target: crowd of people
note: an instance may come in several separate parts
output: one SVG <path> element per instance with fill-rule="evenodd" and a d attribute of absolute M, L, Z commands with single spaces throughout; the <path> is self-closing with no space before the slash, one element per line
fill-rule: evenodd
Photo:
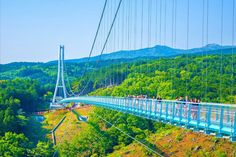
<path fill-rule="evenodd" d="M 133 95 L 129 95 L 125 98 L 130 98 L 143 99 L 148 99 L 150 98 L 146 95 L 136 95 L 138 96 Z M 152 99 L 161 100 L 163 99 L 158 95 L 155 99 L 155 97 L 152 97 Z"/>
<path fill-rule="evenodd" d="M 175 112 L 172 114 L 175 114 L 175 116 L 180 116 L 182 113 L 182 117 L 186 118 L 190 112 L 191 119 L 197 119 L 198 113 L 198 107 L 200 102 L 201 104 L 201 100 L 196 98 L 191 99 L 187 96 L 186 95 L 184 99 L 181 95 L 180 97 L 176 97 Z M 129 95 L 125 98 L 137 100 L 138 99 L 149 99 L 156 100 L 160 103 L 162 100 L 161 96 L 159 95 L 156 97 L 149 98 L 147 95 L 136 95 L 138 96 L 133 95 Z M 160 110 L 159 106 L 158 105 L 157 110 Z"/>

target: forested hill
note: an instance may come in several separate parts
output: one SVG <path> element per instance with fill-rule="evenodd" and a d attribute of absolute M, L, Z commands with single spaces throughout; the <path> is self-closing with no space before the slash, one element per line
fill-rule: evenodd
<path fill-rule="evenodd" d="M 138 50 L 113 52 L 109 54 L 105 54 L 101 56 L 102 61 L 97 64 L 96 60 L 98 59 L 98 56 L 91 58 L 89 64 L 86 63 L 88 59 L 84 58 L 81 59 L 67 60 L 65 65 L 66 73 L 65 71 L 66 79 L 67 86 L 69 82 L 73 82 L 75 79 L 79 78 L 84 71 L 84 70 L 87 65 L 87 71 L 89 72 L 111 65 L 115 65 L 127 63 L 131 66 L 134 62 L 139 63 L 143 61 L 159 59 L 160 58 L 166 58 L 186 55 L 193 56 L 197 55 L 197 56 L 217 54 L 221 54 L 225 55 L 229 54 L 236 53 L 236 48 L 228 46 L 220 46 L 215 44 L 211 44 L 204 47 L 187 50 L 175 49 L 165 46 L 156 46 L 151 48 L 147 48 Z M 35 79 L 39 81 L 42 85 L 46 85 L 53 89 L 53 84 L 55 83 L 57 74 L 57 61 L 50 61 L 52 62 L 45 63 L 37 62 L 39 63 L 25 62 L 17 62 L 6 64 L 0 64 L 0 80 L 9 80 L 17 78 L 26 78 Z M 123 81 L 121 79 L 119 82 Z"/>
<path fill-rule="evenodd" d="M 236 103 L 236 67 L 235 69 L 236 54 L 224 54 L 204 55 L 184 55 L 167 58 L 154 58 L 152 61 L 146 58 L 142 60 L 133 60 L 133 62 L 124 62 L 120 60 L 112 64 L 107 62 L 102 62 L 103 66 L 95 69 L 90 69 L 84 77 L 79 77 L 80 63 L 74 63 L 68 64 L 68 69 L 67 73 L 75 78 L 72 84 L 75 93 L 79 92 L 85 88 L 84 94 L 114 96 L 138 95 L 143 94 L 151 97 L 159 95 L 165 99 L 175 99 L 176 96 L 183 96 L 187 95 L 191 98 L 200 98 L 204 101 L 213 102 Z M 43 131 L 39 129 L 32 133 L 32 122 L 29 114 L 34 111 L 48 105 L 52 97 L 52 91 L 55 87 L 56 71 L 56 64 L 28 63 L 24 63 L 25 65 L 15 63 L 10 65 L 12 68 L 1 69 L 0 94 L 0 156 L 36 156 L 52 156 L 54 150 L 48 138 L 36 137 L 34 133 Z M 63 143 L 59 149 L 59 153 L 63 154 L 77 154 L 74 156 L 82 156 L 88 153 L 104 156 L 115 151 L 118 151 L 126 145 L 132 144 L 133 140 L 129 138 L 112 127 L 103 122 L 94 115 L 89 116 L 91 126 L 72 141 Z M 151 147 L 156 148 L 148 138 L 156 132 L 166 133 L 170 129 L 174 132 L 171 140 L 178 142 L 184 140 L 183 133 L 179 132 L 175 134 L 176 128 L 169 128 L 165 125 L 117 112 L 105 111 L 102 109 L 97 109 L 94 113 L 98 114 L 107 119 L 111 119 L 117 126 L 137 139 L 142 140 Z M 227 153 L 235 148 L 229 142 L 230 148 Z M 103 140 L 96 140 L 93 135 L 101 138 Z M 203 150 L 208 146 L 201 146 Z M 5 80 L 2 76 L 10 78 Z M 14 64 L 20 69 L 14 68 Z M 91 138 L 94 140 L 91 146 Z M 219 153 L 212 150 L 210 151 L 214 153 Z M 172 138 L 176 136 L 176 141 Z M 74 135 L 72 132 L 67 134 Z M 15 77 L 21 76 L 21 79 Z M 161 135 L 157 134 L 158 138 Z M 71 124 L 78 124 L 74 122 Z"/>
<path fill-rule="evenodd" d="M 143 94 L 151 97 L 159 95 L 165 99 L 171 99 L 175 100 L 176 96 L 183 96 L 187 95 L 193 98 L 199 98 L 207 102 L 219 102 L 236 103 L 236 70 L 232 61 L 236 61 L 236 54 L 232 55 L 225 55 L 221 57 L 221 55 L 197 56 L 181 56 L 173 58 L 166 58 L 144 62 L 137 62 L 130 64 L 113 65 L 109 67 L 103 68 L 92 73 L 88 73 L 85 77 L 77 79 L 73 84 L 74 89 L 78 92 L 85 86 L 87 86 L 87 93 L 99 89 L 92 94 L 99 95 L 123 96 L 132 95 L 138 95 Z"/>

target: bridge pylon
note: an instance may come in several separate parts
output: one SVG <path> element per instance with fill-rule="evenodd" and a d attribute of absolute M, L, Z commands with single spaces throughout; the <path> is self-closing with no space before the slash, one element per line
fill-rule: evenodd
<path fill-rule="evenodd" d="M 50 105 L 50 108 L 55 107 L 63 107 L 57 103 L 59 101 L 65 98 L 67 98 L 66 92 L 66 88 L 64 78 L 64 45 L 60 45 L 59 55 L 58 62 L 58 66 L 57 79 L 55 88 L 53 97 L 52 102 Z"/>

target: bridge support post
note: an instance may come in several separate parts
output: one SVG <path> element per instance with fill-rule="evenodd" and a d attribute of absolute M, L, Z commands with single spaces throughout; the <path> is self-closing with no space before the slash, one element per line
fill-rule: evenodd
<path fill-rule="evenodd" d="M 162 112 L 163 108 L 162 101 L 160 101 L 160 112 L 159 117 L 161 121 L 162 116 Z"/>
<path fill-rule="evenodd" d="M 182 119 L 182 115 L 183 111 L 182 113 L 183 109 L 183 105 L 184 104 L 180 103 L 180 111 L 179 120 L 179 124 L 181 127 Z"/>
<path fill-rule="evenodd" d="M 188 107 L 187 115 L 187 119 L 186 128 L 187 128 L 191 127 L 189 125 L 191 118 L 191 112 L 192 104 L 188 104 L 187 109 Z"/>
<path fill-rule="evenodd" d="M 199 103 L 198 107 L 197 111 L 198 109 L 197 116 L 197 124 L 195 130 L 199 130 L 199 126 L 201 118 L 200 115 L 201 117 L 200 111 L 201 113 L 201 107 Z"/>
<path fill-rule="evenodd" d="M 211 106 L 207 106 L 208 112 L 207 110 L 206 117 L 206 123 L 205 132 L 206 134 L 210 134 L 211 131 L 210 131 L 209 127 L 211 123 Z"/>
<path fill-rule="evenodd" d="M 230 137 L 230 139 L 232 142 L 236 142 L 236 111 L 234 111 L 234 122 L 233 127 L 234 125 L 233 130 L 233 131 Z"/>
<path fill-rule="evenodd" d="M 215 135 L 220 138 L 220 137 L 224 136 L 222 134 L 223 123 L 224 113 L 224 109 L 225 108 L 221 107 L 220 115 L 220 119 L 219 132 Z"/>
<path fill-rule="evenodd" d="M 236 136 L 231 136 L 230 139 L 231 142 L 236 142 Z"/>
<path fill-rule="evenodd" d="M 154 108 L 154 119 L 156 119 L 157 115 L 157 102 L 158 101 L 154 100 L 155 107 Z"/>
<path fill-rule="evenodd" d="M 165 119 L 167 122 L 168 118 L 168 102 L 166 102 L 165 106 L 166 104 L 166 112 Z"/>

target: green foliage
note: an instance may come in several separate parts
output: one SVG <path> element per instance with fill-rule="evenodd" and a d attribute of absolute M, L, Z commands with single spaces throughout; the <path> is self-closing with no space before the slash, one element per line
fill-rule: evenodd
<path fill-rule="evenodd" d="M 37 109 L 42 101 L 41 98 L 44 92 L 40 87 L 38 82 L 33 80 L 25 79 L 26 80 L 20 79 L 14 79 L 16 80 L 0 81 L 0 156 L 15 156 L 19 157 L 24 156 L 51 156 L 53 149 L 50 143 L 44 142 L 39 141 L 36 147 L 34 147 L 38 140 L 33 142 L 28 139 L 23 133 L 26 133 L 27 127 L 29 127 L 29 120 L 27 116 L 27 113 L 37 110 Z M 32 128 L 33 123 L 30 123 Z M 27 133 L 28 138 L 29 137 Z"/>
<path fill-rule="evenodd" d="M 32 156 L 41 157 L 43 156 L 48 157 L 52 156 L 53 152 L 53 148 L 52 147 L 49 143 L 45 142 L 38 142 L 38 143 L 36 147 L 34 149 L 32 144 L 27 137 L 26 138 L 24 134 L 19 134 L 8 132 L 6 132 L 4 136 L 0 137 L 0 156 L 6 157 L 9 156 L 17 157 Z"/>
<path fill-rule="evenodd" d="M 157 126 L 156 122 L 145 119 L 131 115 L 105 109 L 101 108 L 96 108 L 93 114 L 90 115 L 89 122 L 89 127 L 77 136 L 70 142 L 66 142 L 58 146 L 59 148 L 59 152 L 60 156 L 92 156 L 90 155 L 99 156 L 104 156 L 109 153 L 113 152 L 115 150 L 128 145 L 132 143 L 133 139 L 127 136 L 126 134 L 130 135 L 138 140 L 143 142 L 151 147 L 151 148 L 156 149 L 153 145 L 145 140 L 151 132 L 156 132 L 155 126 Z M 166 126 L 159 123 L 159 129 Z M 112 125 L 102 120 L 105 119 L 113 124 Z M 148 151 L 145 153 L 149 154 L 152 153 Z M 116 128 L 120 129 L 124 132 L 122 132 Z M 102 117 L 103 119 L 99 118 Z"/>
<path fill-rule="evenodd" d="M 28 121 L 26 117 L 26 113 L 36 111 L 42 103 L 42 96 L 45 91 L 41 89 L 39 83 L 36 81 L 31 80 L 27 79 L 23 80 L 24 79 L 17 79 L 13 80 L 5 81 L 0 81 L 0 131 L 0 135 L 3 135 L 4 133 L 9 131 L 19 133 L 23 131 Z"/>
<path fill-rule="evenodd" d="M 182 134 L 178 134 L 176 137 L 176 141 L 180 142 L 181 141 L 183 140 L 183 135 Z"/>
<path fill-rule="evenodd" d="M 34 147 L 31 151 L 31 154 L 36 157 L 48 157 L 52 156 L 52 155 L 54 152 L 54 150 L 49 142 L 45 142 L 39 141 L 35 149 Z"/>
<path fill-rule="evenodd" d="M 6 132 L 5 135 L 6 136 L 0 137 L 0 156 L 13 156 L 18 157 L 23 156 L 28 153 L 27 152 L 29 147 L 30 146 L 29 141 L 23 134 L 17 134 L 9 132 Z"/>
<path fill-rule="evenodd" d="M 227 157 L 227 155 L 224 151 L 218 150 L 214 152 L 215 156 L 218 157 Z"/>
<path fill-rule="evenodd" d="M 13 79 L 15 80 L 4 81 L 0 82 L 0 100 L 3 99 L 0 102 L 1 103 L 5 101 L 5 105 L 0 105 L 2 106 L 6 106 L 7 103 L 11 103 L 11 101 L 7 101 L 12 97 L 14 102 L 18 100 L 19 109 L 20 108 L 21 108 L 26 112 L 31 112 L 36 110 L 36 109 L 42 101 L 42 97 L 46 91 L 45 90 L 41 88 L 40 84 L 36 81 L 28 79 Z"/>
<path fill-rule="evenodd" d="M 232 69 L 232 58 L 236 61 L 236 55 L 224 55 L 222 62 L 222 71 L 221 68 L 221 59 L 220 55 L 212 55 L 207 57 L 195 56 L 188 56 L 190 57 L 183 56 L 174 58 L 162 59 L 148 62 L 148 63 L 137 64 L 133 63 L 132 68 L 128 69 L 128 75 L 124 81 L 120 84 L 116 86 L 105 88 L 101 88 L 91 93 L 93 95 L 121 96 L 134 95 L 138 95 L 142 94 L 147 95 L 150 97 L 155 97 L 158 95 L 165 99 L 175 99 L 176 96 L 183 96 L 187 95 L 191 98 L 200 98 L 204 101 L 209 102 L 213 102 L 236 103 L 236 84 L 232 82 L 236 82 L 236 77 L 231 77 L 236 75 L 236 68 Z M 94 76 L 96 80 L 100 76 L 95 76 Z"/>

